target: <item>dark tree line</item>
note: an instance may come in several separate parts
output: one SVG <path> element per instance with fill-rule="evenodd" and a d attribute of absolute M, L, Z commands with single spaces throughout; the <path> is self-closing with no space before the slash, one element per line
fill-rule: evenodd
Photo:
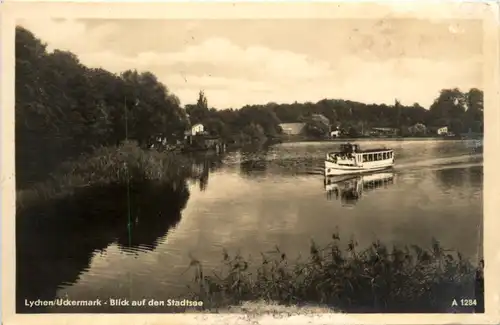
<path fill-rule="evenodd" d="M 187 128 L 196 123 L 203 123 L 209 134 L 220 136 L 228 142 L 238 144 L 255 140 L 262 140 L 279 136 L 281 130 L 278 124 L 290 122 L 308 122 L 308 129 L 316 135 L 327 130 L 311 117 L 315 114 L 323 114 L 332 125 L 339 125 L 354 135 L 359 134 L 364 127 L 393 127 L 405 130 L 418 123 L 428 126 L 447 126 L 456 133 L 482 130 L 483 112 L 483 92 L 475 88 L 465 93 L 455 89 L 442 90 L 438 97 L 428 110 L 417 104 L 405 106 L 396 101 L 394 105 L 368 104 L 344 100 L 324 99 L 317 102 L 282 104 L 248 105 L 238 109 L 220 109 L 211 108 L 204 93 L 200 92 L 197 103 L 182 106 L 178 98 L 150 72 L 140 72 L 129 70 L 117 75 L 102 69 L 89 68 L 81 64 L 73 53 L 59 50 L 49 53 L 45 44 L 29 31 L 22 27 L 16 27 L 16 106 L 15 110 L 16 126 L 16 176 L 18 186 L 45 178 L 60 163 L 101 146 L 115 145 L 127 138 L 145 146 L 152 137 L 162 136 L 171 141 L 181 141 Z"/>
<path fill-rule="evenodd" d="M 144 145 L 152 135 L 167 133 L 175 137 L 181 137 L 188 123 L 185 112 L 176 96 L 157 80 L 156 76 L 148 72 L 126 71 L 119 76 L 105 70 L 88 68 L 81 64 L 74 54 L 64 51 L 47 52 L 46 46 L 29 31 L 17 26 L 16 31 L 16 154 L 16 164 L 18 185 L 41 177 L 45 178 L 48 171 L 52 171 L 59 163 L 100 146 L 114 145 L 127 138 L 136 140 Z"/>

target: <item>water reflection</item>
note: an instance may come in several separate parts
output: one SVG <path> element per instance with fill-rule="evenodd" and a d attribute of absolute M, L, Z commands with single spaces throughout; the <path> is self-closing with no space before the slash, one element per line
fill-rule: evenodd
<path fill-rule="evenodd" d="M 170 183 L 144 182 L 131 184 L 129 188 L 122 185 L 113 185 L 80 189 L 71 196 L 42 202 L 27 208 L 18 209 L 16 224 L 16 250 L 17 312 L 40 312 L 44 310 L 28 309 L 24 306 L 24 299 L 37 299 L 48 300 L 56 298 L 57 289 L 64 285 L 75 283 L 82 272 L 88 269 L 93 256 L 96 252 L 101 251 L 116 242 L 123 252 L 150 251 L 155 249 L 157 245 L 181 219 L 181 212 L 185 207 L 189 197 L 189 191 L 185 180 L 179 179 Z"/>
<path fill-rule="evenodd" d="M 262 144 L 258 144 L 256 145 L 250 145 L 243 147 L 240 151 L 241 156 L 240 169 L 241 174 L 246 176 L 265 175 L 268 165 L 269 161 L 267 155 L 269 151 L 269 146 Z"/>
<path fill-rule="evenodd" d="M 451 167 L 442 168 L 435 171 L 436 178 L 437 178 L 444 189 L 449 189 L 458 187 L 462 188 L 467 187 L 477 186 L 482 187 L 483 179 L 483 170 L 482 166 L 475 166 L 456 168 Z"/>
<path fill-rule="evenodd" d="M 260 177 L 268 175 L 286 175 L 291 176 L 309 174 L 318 174 L 322 167 L 323 157 L 318 157 L 304 152 L 299 153 L 287 150 L 278 145 L 266 145 L 259 147 L 254 146 L 243 148 L 240 152 L 241 156 L 240 161 L 240 171 L 243 176 L 252 177 Z"/>
<path fill-rule="evenodd" d="M 325 178 L 325 190 L 327 194 L 327 199 L 331 200 L 334 198 L 341 201 L 343 206 L 353 206 L 360 200 L 365 192 L 378 189 L 393 184 L 394 178 L 394 172 L 390 171 L 383 172 L 361 175 L 331 176 Z"/>
<path fill-rule="evenodd" d="M 200 191 L 205 191 L 208 185 L 209 179 L 209 174 L 213 172 L 222 167 L 223 161 L 224 156 L 209 152 L 205 153 L 194 153 L 188 156 L 191 161 L 191 179 L 198 181 Z"/>

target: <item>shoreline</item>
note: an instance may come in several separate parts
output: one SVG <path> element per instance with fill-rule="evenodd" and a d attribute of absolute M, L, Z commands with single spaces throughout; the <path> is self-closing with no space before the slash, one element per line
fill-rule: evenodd
<path fill-rule="evenodd" d="M 466 141 L 468 140 L 483 141 L 484 137 L 478 137 L 480 138 L 473 137 L 469 138 L 461 137 L 348 137 L 342 138 L 322 139 L 318 139 L 303 137 L 304 138 L 294 137 L 287 138 L 282 138 L 281 142 L 285 143 L 286 142 L 335 142 L 358 141 L 409 141 L 407 140 L 416 141 L 436 140 L 443 141 Z"/>
<path fill-rule="evenodd" d="M 483 146 L 484 138 L 460 138 L 452 137 L 454 138 L 434 137 L 397 137 L 371 138 L 365 137 L 363 138 L 346 138 L 324 139 L 300 138 L 293 138 L 281 139 L 280 143 L 334 143 L 357 142 L 402 142 L 409 141 L 414 142 L 423 141 L 434 141 L 467 142 L 473 141 L 477 143 L 474 147 L 478 148 Z"/>

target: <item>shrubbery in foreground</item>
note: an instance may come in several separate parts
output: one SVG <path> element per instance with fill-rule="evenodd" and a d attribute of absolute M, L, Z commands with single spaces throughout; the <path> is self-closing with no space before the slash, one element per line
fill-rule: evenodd
<path fill-rule="evenodd" d="M 311 243 L 310 256 L 305 260 L 291 263 L 285 254 L 278 249 L 272 254 L 262 254 L 262 259 L 257 263 L 245 259 L 238 255 L 231 257 L 224 251 L 224 265 L 218 273 L 205 274 L 199 262 L 194 261 L 190 264 L 196 268 L 194 280 L 195 284 L 192 288 L 193 298 L 204 300 L 206 308 L 212 310 L 225 309 L 230 306 L 235 306 L 247 301 L 260 301 L 271 302 L 287 305 L 313 305 L 326 306 L 345 312 L 376 312 L 391 313 L 414 312 L 437 313 L 450 312 L 452 300 L 465 297 L 476 298 L 478 303 L 472 311 L 483 312 L 483 278 L 482 267 L 475 267 L 459 253 L 444 250 L 435 239 L 429 251 L 416 246 L 390 249 L 380 242 L 375 242 L 367 249 L 360 251 L 353 239 L 344 252 L 340 248 L 338 235 L 334 235 L 332 243 L 320 249 L 315 243 Z M 463 309 L 456 312 L 467 312 Z"/>

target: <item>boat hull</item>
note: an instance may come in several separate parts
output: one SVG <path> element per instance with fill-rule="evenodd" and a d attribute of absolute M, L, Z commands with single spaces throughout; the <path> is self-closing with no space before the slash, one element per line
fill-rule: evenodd
<path fill-rule="evenodd" d="M 391 168 L 394 166 L 394 162 L 391 159 L 386 162 L 382 161 L 377 164 L 361 166 L 342 166 L 335 163 L 329 161 L 325 161 L 325 176 L 331 176 L 353 174 L 357 174 L 370 172 L 379 171 Z"/>

